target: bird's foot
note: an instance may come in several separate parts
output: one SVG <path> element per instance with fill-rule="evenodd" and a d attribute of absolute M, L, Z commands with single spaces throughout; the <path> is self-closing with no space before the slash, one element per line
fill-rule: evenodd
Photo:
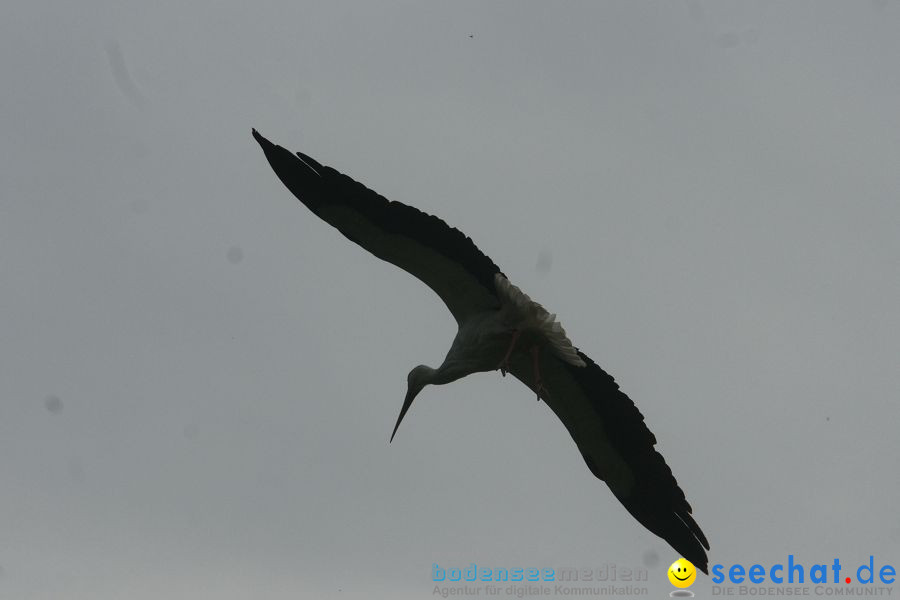
<path fill-rule="evenodd" d="M 503 358 L 500 362 L 497 368 L 500 370 L 502 376 L 505 376 L 509 369 L 509 359 L 513 351 L 519 335 L 519 330 L 517 329 L 512 332 L 510 344 Z"/>
<path fill-rule="evenodd" d="M 534 384 L 533 390 L 536 394 L 538 402 L 541 400 L 542 394 L 545 398 L 549 398 L 549 394 L 546 388 L 544 387 L 541 376 L 539 362 L 539 358 L 540 346 L 536 345 L 531 347 L 531 353 L 533 362 Z"/>
<path fill-rule="evenodd" d="M 532 388 L 532 390 L 536 395 L 536 399 L 539 403 L 542 398 L 548 399 L 549 395 L 547 390 L 539 379 L 536 379 Z"/>

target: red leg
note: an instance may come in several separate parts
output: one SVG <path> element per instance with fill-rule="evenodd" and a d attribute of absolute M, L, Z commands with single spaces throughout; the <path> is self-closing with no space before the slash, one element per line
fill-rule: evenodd
<path fill-rule="evenodd" d="M 501 371 L 502 376 L 506 377 L 505 376 L 509 366 L 509 359 L 512 353 L 519 335 L 519 329 L 513 330 L 510 344 L 508 349 L 505 355 L 499 364 L 497 368 Z"/>

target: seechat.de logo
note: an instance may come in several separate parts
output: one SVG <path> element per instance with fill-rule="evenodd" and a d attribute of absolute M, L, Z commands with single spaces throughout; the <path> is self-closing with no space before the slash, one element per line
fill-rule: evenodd
<path fill-rule="evenodd" d="M 845 569 L 837 557 L 830 563 L 807 564 L 797 561 L 792 554 L 787 557 L 787 563 L 776 563 L 770 566 L 755 564 L 748 566 L 736 563 L 727 568 L 720 564 L 712 565 L 712 583 L 717 584 L 727 583 L 736 584 L 803 584 L 807 583 L 820 584 L 876 584 L 889 585 L 894 583 L 896 578 L 896 568 L 889 563 L 879 566 L 873 555 L 865 563 Z"/>

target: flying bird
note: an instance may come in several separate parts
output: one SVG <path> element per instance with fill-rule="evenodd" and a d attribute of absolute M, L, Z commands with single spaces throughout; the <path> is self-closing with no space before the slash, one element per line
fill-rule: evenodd
<path fill-rule="evenodd" d="M 490 258 L 483 254 L 467 236 L 438 218 L 401 203 L 388 200 L 345 175 L 299 152 L 293 153 L 267 140 L 254 129 L 252 133 L 281 182 L 313 213 L 370 253 L 407 271 L 431 288 L 444 302 L 458 324 L 458 331 L 442 364 L 436 368 L 423 365 L 415 366 L 407 376 L 408 389 L 391 437 L 391 441 L 413 401 L 425 386 L 446 384 L 473 373 L 499 370 L 502 374 L 511 373 L 542 399 L 565 425 L 592 473 L 607 484 L 614 495 L 641 524 L 670 544 L 679 553 L 707 575 L 709 543 L 691 514 L 692 510 L 666 462 L 654 447 L 656 440 L 633 402 L 620 390 L 614 379 L 572 344 L 556 317 L 510 282 Z"/>

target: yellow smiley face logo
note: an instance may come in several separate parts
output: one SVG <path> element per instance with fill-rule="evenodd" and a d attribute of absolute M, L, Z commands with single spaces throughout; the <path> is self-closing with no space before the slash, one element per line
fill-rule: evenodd
<path fill-rule="evenodd" d="M 671 565 L 668 571 L 668 578 L 672 585 L 679 588 L 687 588 L 696 580 L 696 570 L 692 563 L 681 557 Z"/>

